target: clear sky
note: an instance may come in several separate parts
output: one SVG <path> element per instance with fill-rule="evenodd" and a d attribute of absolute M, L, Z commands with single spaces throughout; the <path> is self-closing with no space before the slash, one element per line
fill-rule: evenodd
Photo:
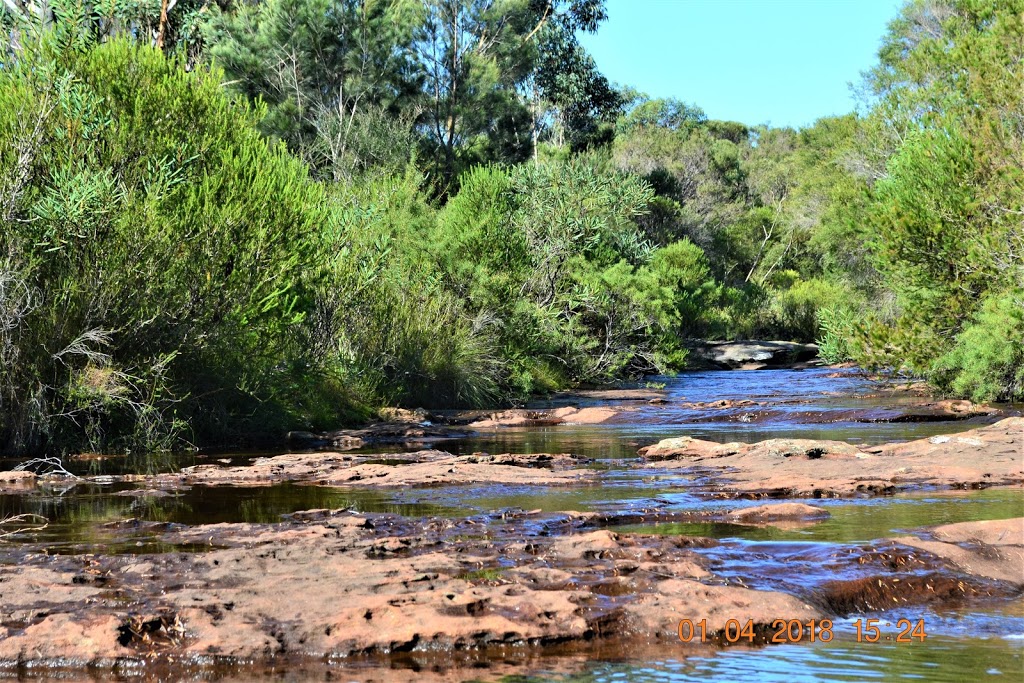
<path fill-rule="evenodd" d="M 606 0 L 609 18 L 595 35 L 582 35 L 582 42 L 596 60 L 601 71 L 613 82 L 632 86 L 653 97 L 672 97 L 701 107 L 710 118 L 796 127 L 806 125 L 823 116 L 852 112 L 857 107 L 848 84 L 860 82 L 860 73 L 873 65 L 887 23 L 898 15 L 901 0 Z"/>

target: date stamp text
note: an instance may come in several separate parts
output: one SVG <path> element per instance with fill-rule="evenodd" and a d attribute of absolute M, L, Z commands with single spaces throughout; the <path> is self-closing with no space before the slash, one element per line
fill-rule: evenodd
<path fill-rule="evenodd" d="M 792 620 L 776 619 L 770 625 L 756 624 L 751 620 L 742 621 L 735 619 L 727 620 L 723 629 L 717 631 L 709 630 L 706 619 L 699 620 L 681 619 L 678 625 L 678 638 L 682 643 L 701 642 L 716 642 L 728 644 L 747 643 L 762 643 L 787 644 L 807 642 L 831 642 L 834 637 L 834 622 L 828 619 L 814 620 Z M 873 618 L 853 620 L 856 642 L 873 643 L 883 642 L 904 643 L 924 642 L 927 637 L 924 620 L 898 619 L 894 622 Z"/>

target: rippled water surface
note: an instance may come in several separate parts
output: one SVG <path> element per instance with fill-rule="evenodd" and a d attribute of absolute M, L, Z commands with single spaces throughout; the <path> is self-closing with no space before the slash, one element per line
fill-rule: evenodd
<path fill-rule="evenodd" d="M 929 681 L 959 683 L 978 681 L 1020 681 L 1024 675 L 1024 664 L 1018 633 L 1009 638 L 997 636 L 985 638 L 932 636 L 923 643 L 903 644 L 858 644 L 845 632 L 829 644 L 803 645 L 781 645 L 764 648 L 733 648 L 706 656 L 674 657 L 667 653 L 665 659 L 645 662 L 599 662 L 587 666 L 584 671 L 572 675 L 546 674 L 510 679 L 518 683 L 557 681 L 565 683 L 677 683 L 685 681 L 756 681 L 768 683 L 795 683 L 827 681 Z"/>
<path fill-rule="evenodd" d="M 0 495 L 0 515 L 35 513 L 51 519 L 48 529 L 12 540 L 60 553 L 143 553 L 205 550 L 165 544 L 160 538 L 167 525 L 230 522 L 275 522 L 296 511 L 325 508 L 419 516 L 487 515 L 515 509 L 554 512 L 570 510 L 605 512 L 613 529 L 629 532 L 709 536 L 722 542 L 706 551 L 718 577 L 738 577 L 754 587 L 783 588 L 799 594 L 803 585 L 829 579 L 826 557 L 844 549 L 936 524 L 1024 516 L 1024 492 L 1019 490 L 929 491 L 888 497 L 816 501 L 832 515 L 818 524 L 761 527 L 700 520 L 655 524 L 634 521 L 645 510 L 709 515 L 750 503 L 717 500 L 690 490 L 680 474 L 625 468 L 639 447 L 672 436 L 688 435 L 718 441 L 751 441 L 780 437 L 834 439 L 866 444 L 911 439 L 974 428 L 980 422 L 887 422 L 918 400 L 906 395 L 879 392 L 877 386 L 853 372 L 836 377 L 827 369 L 744 372 L 698 372 L 653 380 L 663 392 L 664 403 L 609 402 L 629 409 L 604 425 L 497 429 L 469 439 L 442 442 L 436 447 L 453 452 L 570 452 L 590 457 L 605 476 L 601 484 L 577 488 L 478 485 L 400 490 L 344 489 L 288 484 L 254 487 L 196 487 L 180 492 L 146 491 L 136 485 L 92 483 L 19 495 Z M 615 654 L 565 672 L 565 667 L 531 666 L 507 683 L 539 681 L 652 683 L 698 680 L 784 682 L 886 680 L 963 681 L 1024 680 L 1024 597 L 1016 600 L 959 611 L 918 609 L 901 617 L 926 620 L 928 638 L 915 644 L 857 643 L 852 620 L 837 621 L 834 642 L 763 647 L 695 648 L 673 643 L 639 661 Z M 246 464 L 254 453 L 187 454 L 164 462 L 166 468 L 196 463 Z M 79 472 L 115 472 L 133 467 L 128 460 L 76 464 Z M 754 401 L 752 405 L 724 409 L 687 405 L 725 400 Z M 497 680 L 483 672 L 453 673 L 452 680 Z M 344 681 L 345 669 L 332 666 L 325 676 Z M 572 401 L 575 405 L 603 405 L 608 402 L 596 398 Z M 537 408 L 556 407 L 572 400 L 567 398 L 537 404 Z M 631 516 L 631 524 L 615 524 L 615 515 Z M 369 452 L 410 450 L 376 447 Z M 302 680 L 287 673 L 279 680 Z"/>

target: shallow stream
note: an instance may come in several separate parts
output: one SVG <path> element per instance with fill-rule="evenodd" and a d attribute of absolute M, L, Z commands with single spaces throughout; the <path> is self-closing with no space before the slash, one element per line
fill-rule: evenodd
<path fill-rule="evenodd" d="M 59 553 L 117 553 L 202 552 L 204 547 L 172 546 L 159 540 L 169 525 L 196 525 L 226 522 L 276 522 L 296 511 L 324 508 L 437 517 L 488 516 L 511 510 L 600 512 L 614 531 L 705 536 L 723 541 L 705 550 L 721 580 L 800 593 L 801 587 L 831 577 L 827 558 L 855 546 L 937 524 L 1024 516 L 1024 494 L 1021 490 L 929 491 L 891 496 L 815 501 L 830 511 L 830 519 L 810 525 L 748 526 L 701 519 L 664 523 L 635 522 L 646 511 L 705 514 L 749 504 L 695 493 L 682 476 L 665 471 L 625 469 L 639 447 L 667 437 L 687 435 L 715 441 L 752 441 L 781 437 L 831 439 L 868 444 L 912 439 L 975 428 L 979 421 L 894 421 L 917 399 L 900 393 L 879 393 L 875 384 L 856 374 L 816 369 L 743 372 L 699 372 L 656 380 L 665 402 L 617 401 L 629 409 L 604 425 L 498 429 L 472 438 L 441 442 L 434 447 L 456 453 L 572 453 L 585 456 L 605 474 L 601 484 L 579 488 L 472 486 L 387 490 L 332 488 L 291 484 L 250 487 L 196 487 L 180 492 L 147 491 L 137 485 L 94 482 L 0 497 L 0 516 L 28 513 L 46 516 L 51 524 L 41 532 L 16 536 L 13 547 Z M 669 642 L 660 653 L 633 660 L 623 651 L 565 669 L 564 661 L 541 658 L 508 681 L 647 682 L 702 680 L 813 681 L 828 680 L 1024 680 L 1024 600 L 1020 596 L 967 609 L 939 611 L 917 608 L 904 615 L 879 614 L 885 622 L 902 617 L 926 620 L 927 639 L 910 643 L 856 643 L 853 620 L 837 620 L 833 642 L 762 647 L 695 648 Z M 253 453 L 200 453 L 181 456 L 166 466 L 200 463 L 244 464 Z M 77 464 L 79 473 L 113 473 L 127 467 L 117 460 Z M 562 398 L 537 405 L 538 409 L 562 404 L 603 405 L 607 400 Z M 693 406 L 725 399 L 755 402 L 728 409 Z M 452 680 L 494 680 L 482 672 L 453 674 Z M 17 562 L 18 552 L 0 548 L 0 562 Z M 368 452 L 396 452 L 409 449 L 377 447 Z"/>

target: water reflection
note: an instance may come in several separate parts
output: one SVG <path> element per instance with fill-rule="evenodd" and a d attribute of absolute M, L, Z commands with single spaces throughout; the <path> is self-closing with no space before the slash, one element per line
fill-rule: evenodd
<path fill-rule="evenodd" d="M 701 656 L 674 659 L 669 654 L 664 660 L 637 662 L 598 662 L 588 665 L 582 672 L 567 675 L 538 672 L 533 675 L 502 678 L 505 683 L 531 683 L 543 681 L 557 681 L 561 683 L 680 683 L 688 681 L 756 681 L 766 683 L 796 683 L 828 681 L 901 680 L 918 680 L 942 682 L 1021 680 L 1024 675 L 1024 648 L 1008 638 L 964 639 L 929 637 L 924 643 L 902 644 L 880 643 L 867 645 L 839 635 L 829 644 L 772 646 L 765 648 L 731 648 Z"/>
<path fill-rule="evenodd" d="M 287 484 L 262 487 L 196 487 L 175 493 L 137 489 L 128 485 L 105 486 L 81 485 L 63 494 L 40 492 L 29 495 L 0 495 L 0 518 L 10 515 L 37 514 L 50 520 L 49 526 L 41 531 L 20 534 L 11 540 L 24 543 L 45 543 L 48 551 L 56 553 L 87 552 L 125 553 L 164 552 L 181 548 L 159 543 L 159 535 L 164 529 L 153 525 L 179 524 L 192 525 L 239 522 L 266 523 L 280 522 L 283 516 L 300 510 L 323 509 L 348 509 L 358 512 L 390 513 L 409 516 L 453 515 L 463 511 L 440 503 L 420 502 L 412 495 L 399 500 L 393 493 L 375 490 L 352 490 Z"/>
<path fill-rule="evenodd" d="M 717 538 L 735 538 L 756 541 L 800 541 L 856 543 L 897 535 L 905 531 L 922 527 L 960 522 L 1024 517 L 1024 489 L 990 489 L 970 492 L 951 491 L 903 494 L 890 497 L 865 499 L 854 502 L 847 500 L 815 500 L 813 504 L 827 509 L 832 517 L 812 524 L 790 528 L 784 525 L 766 526 L 751 526 L 716 521 L 626 525 L 614 529 L 623 532 L 705 536 Z M 732 501 L 703 507 L 733 508 L 742 505 L 756 505 L 762 502 L 738 503 Z M 674 507 L 687 510 L 686 504 Z"/>

